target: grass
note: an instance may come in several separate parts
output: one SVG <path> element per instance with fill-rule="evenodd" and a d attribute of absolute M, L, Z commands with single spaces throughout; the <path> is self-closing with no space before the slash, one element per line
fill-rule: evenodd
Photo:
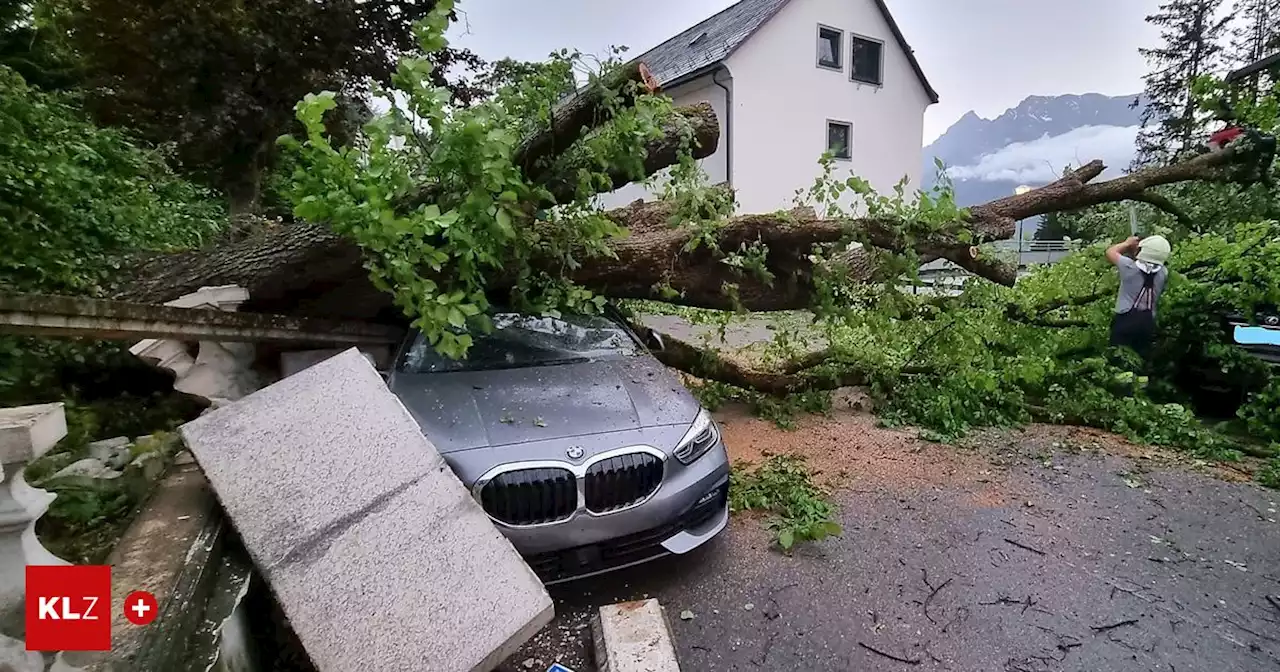
<path fill-rule="evenodd" d="M 1267 488 L 1280 489 L 1280 457 L 1274 457 L 1269 460 L 1264 468 L 1258 473 L 1257 478 L 1258 482 Z"/>
<path fill-rule="evenodd" d="M 731 475 L 729 499 L 731 511 L 763 511 L 771 514 L 768 527 L 776 536 L 776 542 L 781 549 L 788 552 L 798 543 L 805 541 L 815 541 L 842 534 L 841 526 L 834 520 L 835 508 L 828 499 L 828 493 L 814 483 L 811 474 L 801 457 L 779 455 L 770 457 L 759 467 L 735 467 Z"/>

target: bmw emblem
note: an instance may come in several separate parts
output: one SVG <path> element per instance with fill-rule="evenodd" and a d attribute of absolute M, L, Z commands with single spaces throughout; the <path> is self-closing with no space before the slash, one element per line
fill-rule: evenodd
<path fill-rule="evenodd" d="M 575 446 L 567 449 L 566 453 L 569 458 L 574 460 L 581 459 L 585 454 L 584 450 L 580 447 Z"/>

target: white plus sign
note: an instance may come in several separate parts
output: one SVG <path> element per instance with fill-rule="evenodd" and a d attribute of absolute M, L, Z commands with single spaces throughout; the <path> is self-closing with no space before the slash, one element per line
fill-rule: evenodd
<path fill-rule="evenodd" d="M 130 608 L 137 614 L 138 618 L 143 618 L 150 609 L 150 606 L 145 603 L 142 599 L 139 599 L 135 605 Z"/>

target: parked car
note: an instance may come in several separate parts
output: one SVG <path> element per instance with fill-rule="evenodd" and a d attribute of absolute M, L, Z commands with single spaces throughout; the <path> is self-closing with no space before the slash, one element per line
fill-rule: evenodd
<path fill-rule="evenodd" d="M 388 377 L 388 384 L 464 484 L 543 581 L 550 584 L 630 566 L 671 554 L 684 554 L 707 542 L 726 527 L 729 463 L 717 424 L 673 374 L 657 360 L 615 311 L 604 315 L 551 317 L 502 312 L 492 315 L 495 327 L 490 335 L 476 335 L 466 360 L 453 360 L 438 354 L 420 333 L 411 333 L 400 348 Z"/>
<path fill-rule="evenodd" d="M 1227 317 L 1227 324 L 1231 332 L 1232 341 L 1246 351 L 1274 366 L 1280 366 L 1280 312 L 1259 314 L 1253 322 L 1240 315 L 1231 315 Z"/>
<path fill-rule="evenodd" d="M 1266 376 L 1244 375 L 1238 370 L 1224 370 L 1215 359 L 1196 359 L 1179 362 L 1179 387 L 1190 393 L 1196 412 L 1207 417 L 1226 419 L 1234 418 L 1240 406 L 1248 401 L 1250 393 L 1261 388 L 1267 381 Z M 1226 341 L 1274 368 L 1280 367 L 1280 310 L 1263 310 L 1250 319 L 1240 314 L 1223 314 L 1219 320 Z"/>

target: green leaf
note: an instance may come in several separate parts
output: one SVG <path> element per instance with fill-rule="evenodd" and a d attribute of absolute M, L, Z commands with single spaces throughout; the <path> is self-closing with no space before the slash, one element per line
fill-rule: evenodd
<path fill-rule="evenodd" d="M 458 307 L 453 307 L 449 310 L 448 317 L 448 321 L 453 327 L 461 328 L 465 326 L 466 316 Z"/>
<path fill-rule="evenodd" d="M 837 523 L 833 521 L 827 521 L 823 524 L 823 528 L 826 534 L 830 536 L 838 536 L 842 535 L 842 527 Z"/>
<path fill-rule="evenodd" d="M 510 215 L 504 208 L 498 208 L 496 215 L 496 223 L 504 235 L 512 235 L 514 232 L 512 225 L 512 220 Z"/>
<path fill-rule="evenodd" d="M 795 535 L 793 529 L 787 528 L 780 531 L 777 538 L 780 547 L 784 550 L 790 550 L 793 546 L 795 542 Z"/>

